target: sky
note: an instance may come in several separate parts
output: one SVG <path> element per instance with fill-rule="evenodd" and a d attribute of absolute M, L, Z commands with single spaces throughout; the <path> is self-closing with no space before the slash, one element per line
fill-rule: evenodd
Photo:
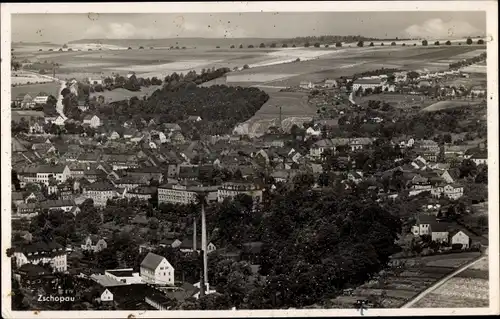
<path fill-rule="evenodd" d="M 12 14 L 12 41 L 64 43 L 74 40 L 87 39 L 152 39 L 181 37 L 232 38 L 290 38 L 302 36 L 337 35 L 358 35 L 381 38 L 441 38 L 485 35 L 486 27 L 486 16 L 484 12 L 417 12 L 339 12 L 299 13 L 198 13 L 176 14 L 167 13 L 147 14 Z"/>

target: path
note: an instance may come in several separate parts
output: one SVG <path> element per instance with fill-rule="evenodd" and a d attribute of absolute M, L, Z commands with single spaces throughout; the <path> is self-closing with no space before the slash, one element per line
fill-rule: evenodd
<path fill-rule="evenodd" d="M 63 112 L 64 107 L 62 101 L 63 101 L 63 97 L 61 94 L 62 90 L 66 87 L 66 82 L 61 80 L 60 79 L 61 86 L 59 90 L 59 93 L 56 106 L 56 109 L 60 116 L 63 117 L 64 120 L 68 119 L 67 118 Z"/>
<path fill-rule="evenodd" d="M 59 94 L 57 99 L 56 110 L 59 114 L 62 117 L 66 120 L 67 118 L 63 112 L 63 106 L 62 102 L 63 98 L 61 94 L 61 92 L 66 86 L 66 82 L 58 78 L 47 75 L 41 75 L 37 73 L 29 71 L 25 71 L 25 72 L 35 74 L 38 76 L 53 80 L 60 83 L 61 85 L 59 90 Z"/>
<path fill-rule="evenodd" d="M 461 267 L 457 270 L 452 273 L 439 281 L 418 295 L 412 300 L 401 307 L 403 308 L 410 308 L 413 306 L 430 293 L 447 282 L 449 280 L 458 274 L 469 268 L 471 266 L 486 258 L 487 260 L 487 253 L 485 257 L 484 255 L 477 259 Z"/>

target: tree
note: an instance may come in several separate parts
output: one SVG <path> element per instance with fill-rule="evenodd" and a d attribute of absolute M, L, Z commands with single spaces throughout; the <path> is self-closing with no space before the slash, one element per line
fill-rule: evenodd
<path fill-rule="evenodd" d="M 391 45 L 392 46 L 396 46 L 396 42 L 392 42 Z"/>
<path fill-rule="evenodd" d="M 370 42 L 369 46 L 372 47 L 374 46 L 374 43 L 372 42 Z"/>
<path fill-rule="evenodd" d="M 320 43 L 316 42 L 315 44 L 314 42 L 314 46 L 315 48 L 319 48 L 320 47 Z"/>
<path fill-rule="evenodd" d="M 239 47 L 241 49 L 243 49 L 243 44 L 240 44 Z"/>
<path fill-rule="evenodd" d="M 439 41 L 435 41 L 434 44 L 434 45 L 439 46 L 440 44 L 440 42 Z"/>
<path fill-rule="evenodd" d="M 260 43 L 259 48 L 265 48 L 265 44 L 264 43 Z"/>
<path fill-rule="evenodd" d="M 407 77 L 411 80 L 413 80 L 417 79 L 420 75 L 418 72 L 414 71 L 411 71 L 407 73 Z"/>
<path fill-rule="evenodd" d="M 304 47 L 308 48 L 310 45 L 309 41 L 308 43 L 307 41 L 304 45 Z"/>
<path fill-rule="evenodd" d="M 250 44 L 249 46 L 248 44 L 248 48 L 254 48 L 254 45 Z"/>
<path fill-rule="evenodd" d="M 231 45 L 230 48 L 230 49 L 234 49 L 235 47 L 235 45 Z"/>
<path fill-rule="evenodd" d="M 446 41 L 445 45 L 451 45 L 451 41 L 447 40 L 449 41 Z"/>
<path fill-rule="evenodd" d="M 288 48 L 288 46 L 285 42 L 282 46 L 282 48 Z"/>
<path fill-rule="evenodd" d="M 478 46 L 479 45 L 484 45 L 484 40 L 480 39 L 477 41 Z"/>
<path fill-rule="evenodd" d="M 335 45 L 337 47 L 342 47 L 342 43 L 340 42 L 336 42 Z"/>
<path fill-rule="evenodd" d="M 364 45 L 364 41 L 358 41 L 357 46 L 359 47 L 363 47 Z"/>
<path fill-rule="evenodd" d="M 276 43 L 271 43 L 270 48 L 276 48 Z"/>
<path fill-rule="evenodd" d="M 473 42 L 474 41 L 470 38 L 467 38 L 466 43 L 467 45 L 471 45 Z"/>
<path fill-rule="evenodd" d="M 428 46 L 428 41 L 427 40 L 423 40 L 422 42 L 422 46 Z"/>

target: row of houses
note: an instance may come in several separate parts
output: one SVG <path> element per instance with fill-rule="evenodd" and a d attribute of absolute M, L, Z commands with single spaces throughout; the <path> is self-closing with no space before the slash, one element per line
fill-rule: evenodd
<path fill-rule="evenodd" d="M 43 105 L 47 103 L 49 96 L 44 94 L 40 94 L 34 97 L 33 97 L 29 94 L 19 94 L 14 98 L 12 100 L 12 105 L 17 108 L 32 108 L 36 106 Z"/>

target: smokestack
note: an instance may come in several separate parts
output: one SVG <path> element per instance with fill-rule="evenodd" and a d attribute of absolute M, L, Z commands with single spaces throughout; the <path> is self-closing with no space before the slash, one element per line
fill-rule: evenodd
<path fill-rule="evenodd" d="M 205 198 L 203 195 L 203 199 L 201 209 L 202 217 L 201 215 L 202 221 L 202 245 L 203 263 L 204 267 L 203 268 L 203 289 L 205 289 L 205 282 L 208 282 L 208 273 L 207 252 L 207 247 L 206 226 L 205 209 L 204 204 Z"/>
<path fill-rule="evenodd" d="M 193 224 L 193 251 L 197 252 L 197 226 L 196 217 L 194 217 Z"/>

